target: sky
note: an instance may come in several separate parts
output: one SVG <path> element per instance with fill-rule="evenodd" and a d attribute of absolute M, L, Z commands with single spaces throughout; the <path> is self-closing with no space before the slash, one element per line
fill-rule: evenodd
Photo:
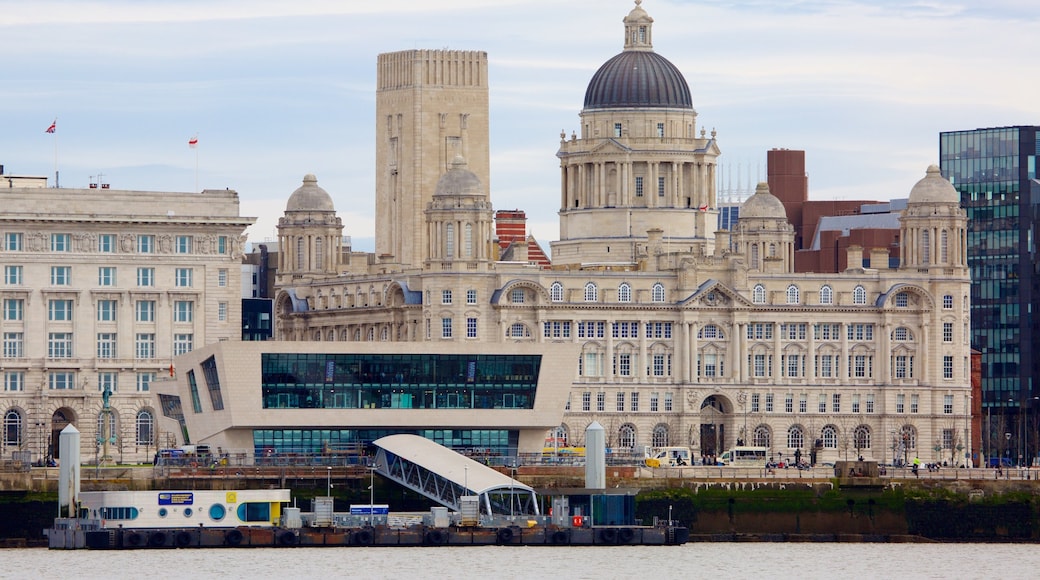
<path fill-rule="evenodd" d="M 408 49 L 482 50 L 488 52 L 490 85 L 491 199 L 495 209 L 525 209 L 530 230 L 545 247 L 559 237 L 559 133 L 577 131 L 586 86 L 598 67 L 623 49 L 623 19 L 634 6 L 632 0 L 176 0 L 0 0 L 0 162 L 6 174 L 60 177 L 61 187 L 84 187 L 96 180 L 115 188 L 157 192 L 231 188 L 239 193 L 242 215 L 257 218 L 248 231 L 250 243 L 276 239 L 276 225 L 292 193 L 311 172 L 332 197 L 355 249 L 371 251 L 374 245 L 375 83 L 377 54 Z M 700 127 L 717 132 L 723 188 L 751 190 L 765 175 L 766 152 L 771 148 L 805 149 L 811 199 L 885 200 L 905 197 L 930 164 L 938 163 L 938 135 L 942 131 L 1040 123 L 1040 77 L 1036 63 L 1040 2 L 1028 0 L 646 0 L 641 4 L 654 20 L 654 50 L 674 63 L 689 82 Z M 44 132 L 56 118 L 56 133 Z"/>

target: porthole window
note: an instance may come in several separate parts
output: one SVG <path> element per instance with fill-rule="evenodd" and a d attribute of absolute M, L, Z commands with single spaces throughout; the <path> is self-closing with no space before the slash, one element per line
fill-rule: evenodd
<path fill-rule="evenodd" d="M 166 508 L 160 508 L 158 511 L 158 515 L 161 517 L 165 517 L 169 514 Z"/>
<path fill-rule="evenodd" d="M 194 514 L 192 508 L 185 508 L 183 512 L 184 516 L 186 517 L 190 517 Z"/>
<path fill-rule="evenodd" d="M 213 504 L 209 509 L 209 517 L 215 521 L 219 521 L 223 519 L 226 515 L 226 511 L 225 507 L 221 504 Z"/>

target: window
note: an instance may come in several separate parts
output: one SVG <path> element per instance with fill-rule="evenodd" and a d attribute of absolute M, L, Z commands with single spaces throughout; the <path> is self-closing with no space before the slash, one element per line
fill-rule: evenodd
<path fill-rule="evenodd" d="M 520 322 L 515 322 L 506 330 L 507 337 L 514 338 L 530 338 L 530 333 L 526 325 Z"/>
<path fill-rule="evenodd" d="M 893 331 L 892 336 L 892 341 L 903 342 L 912 341 L 913 339 L 912 334 L 908 328 L 904 327 L 898 327 Z"/>
<path fill-rule="evenodd" d="M 645 324 L 645 334 L 646 338 L 661 338 L 670 339 L 672 336 L 672 322 L 649 322 Z"/>
<path fill-rule="evenodd" d="M 759 248 L 757 244 L 752 244 L 750 248 L 750 269 L 759 269 Z"/>
<path fill-rule="evenodd" d="M 52 252 L 71 252 L 71 235 L 64 233 L 52 233 L 50 237 L 50 248 Z"/>
<path fill-rule="evenodd" d="M 632 357 L 631 353 L 620 353 L 618 356 L 618 365 L 617 374 L 621 376 L 632 376 Z"/>
<path fill-rule="evenodd" d="M 949 343 L 953 342 L 953 322 L 943 322 L 943 342 Z"/>
<path fill-rule="evenodd" d="M 3 354 L 4 358 L 20 358 L 24 356 L 24 334 L 20 332 L 6 332 L 2 335 L 4 340 L 3 347 Z"/>
<path fill-rule="evenodd" d="M 953 379 L 953 357 L 947 355 L 943 357 L 943 379 Z"/>
<path fill-rule="evenodd" d="M 826 285 L 821 288 L 820 293 L 820 305 L 829 305 L 833 303 L 833 289 L 829 286 Z"/>
<path fill-rule="evenodd" d="M 185 354 L 193 350 L 193 334 L 187 333 L 182 333 L 180 334 L 174 334 L 173 339 L 173 355 L 176 356 Z"/>
<path fill-rule="evenodd" d="M 179 254 L 188 254 L 192 253 L 192 236 L 184 235 L 178 235 L 175 239 L 175 252 Z"/>
<path fill-rule="evenodd" d="M 630 412 L 639 412 L 639 392 L 632 392 L 630 395 Z"/>
<path fill-rule="evenodd" d="M 193 284 L 193 268 L 177 268 L 175 271 L 175 287 L 191 287 Z"/>
<path fill-rule="evenodd" d="M 543 324 L 543 337 L 548 338 L 570 338 L 571 334 L 571 321 L 545 321 Z"/>
<path fill-rule="evenodd" d="M 73 310 L 73 301 L 62 299 L 52 299 L 48 301 L 48 320 L 53 321 L 71 321 L 73 317 L 72 308 Z"/>
<path fill-rule="evenodd" d="M 615 138 L 620 138 L 622 135 L 622 127 L 623 129 L 622 123 L 615 123 L 614 126 L 614 131 L 613 133 Z"/>
<path fill-rule="evenodd" d="M 664 394 L 664 412 L 671 412 L 673 409 L 673 396 L 670 392 Z"/>
<path fill-rule="evenodd" d="M 467 338 L 477 338 L 477 318 L 471 318 L 466 318 L 466 334 Z"/>
<path fill-rule="evenodd" d="M 804 445 L 804 433 L 801 426 L 795 425 L 788 428 L 787 445 L 789 449 L 801 449 Z"/>
<path fill-rule="evenodd" d="M 597 392 L 597 402 L 596 406 L 599 413 L 605 410 L 605 393 L 601 392 Z"/>
<path fill-rule="evenodd" d="M 905 413 L 905 394 L 896 394 L 896 408 L 895 413 Z"/>
<path fill-rule="evenodd" d="M 636 443 L 636 432 L 635 427 L 629 424 L 624 424 L 619 430 L 619 446 L 622 448 L 634 448 Z"/>
<path fill-rule="evenodd" d="M 558 282 L 554 282 L 551 286 L 550 291 L 550 297 L 553 302 L 563 302 L 563 288 L 562 284 Z"/>
<path fill-rule="evenodd" d="M 149 300 L 140 300 L 136 302 L 135 309 L 135 320 L 138 322 L 155 322 L 155 301 Z"/>
<path fill-rule="evenodd" d="M 148 392 L 150 389 L 150 383 L 155 380 L 156 374 L 154 373 L 142 372 L 137 374 L 136 381 L 136 390 L 139 392 Z"/>
<path fill-rule="evenodd" d="M 875 399 L 873 394 L 867 394 L 865 402 L 865 413 L 874 413 Z"/>
<path fill-rule="evenodd" d="M 824 394 L 820 394 L 818 398 L 818 413 L 825 413 L 826 411 L 827 396 Z"/>
<path fill-rule="evenodd" d="M 97 305 L 97 320 L 100 322 L 114 322 L 116 318 L 117 301 L 113 300 L 98 300 Z"/>
<path fill-rule="evenodd" d="M 101 253 L 114 253 L 116 245 L 116 238 L 115 234 L 98 234 L 98 251 Z"/>
<path fill-rule="evenodd" d="M 655 392 L 650 394 L 650 412 L 659 412 L 659 394 Z"/>
<path fill-rule="evenodd" d="M 788 285 L 786 293 L 786 298 L 787 304 L 799 304 L 799 290 L 797 286 L 793 285 Z"/>
<path fill-rule="evenodd" d="M 4 373 L 4 390 L 10 392 L 24 391 L 25 379 L 24 371 L 9 371 Z"/>
<path fill-rule="evenodd" d="M 943 402 L 943 413 L 948 415 L 953 414 L 953 395 L 944 395 Z"/>
<path fill-rule="evenodd" d="M 598 302 L 598 291 L 597 287 L 594 283 L 590 282 L 585 285 L 584 293 L 584 297 L 586 302 Z"/>
<path fill-rule="evenodd" d="M 227 322 L 228 308 L 228 302 L 218 302 L 218 310 L 217 315 L 218 321 L 223 322 Z"/>
<path fill-rule="evenodd" d="M 713 377 L 720 376 L 718 372 L 718 356 L 714 353 L 707 353 L 702 355 L 703 365 L 703 376 L 708 377 Z"/>
<path fill-rule="evenodd" d="M 441 303 L 444 305 L 452 305 L 452 290 L 442 290 L 442 298 Z"/>
<path fill-rule="evenodd" d="M 652 376 L 659 377 L 666 376 L 666 354 L 653 354 L 652 359 Z"/>
<path fill-rule="evenodd" d="M 664 130 L 665 128 L 664 123 L 657 123 L 657 137 L 662 138 L 666 135 L 664 135 Z"/>
<path fill-rule="evenodd" d="M 821 434 L 824 448 L 829 449 L 837 449 L 838 443 L 838 437 L 836 427 L 828 425 L 822 429 Z"/>
<path fill-rule="evenodd" d="M 107 388 L 110 392 L 114 393 L 118 391 L 118 375 L 114 372 L 98 372 L 98 392 L 104 392 Z"/>
<path fill-rule="evenodd" d="M 19 321 L 23 320 L 24 312 L 24 299 L 3 299 L 3 319 L 6 321 Z"/>
<path fill-rule="evenodd" d="M 635 197 L 643 197 L 644 193 L 643 178 L 642 176 L 635 176 Z"/>
<path fill-rule="evenodd" d="M 954 433 L 953 429 L 945 428 L 947 429 L 943 429 L 942 436 L 942 445 L 943 449 L 953 449 Z M 947 232 L 943 232 L 944 234 Z"/>
<path fill-rule="evenodd" d="M 803 393 L 799 395 L 799 413 L 807 413 L 807 393 Z"/>
<path fill-rule="evenodd" d="M 930 231 L 924 228 L 921 232 L 921 263 L 927 265 L 931 263 Z"/>
<path fill-rule="evenodd" d="M 895 295 L 894 301 L 894 305 L 898 308 L 907 308 L 909 305 L 909 297 L 907 292 L 901 292 Z"/>
<path fill-rule="evenodd" d="M 477 304 L 477 291 L 474 289 L 468 289 L 466 293 L 466 301 L 467 305 L 473 305 Z"/>
<path fill-rule="evenodd" d="M 193 321 L 194 301 L 174 301 L 174 322 L 189 323 Z"/>
<path fill-rule="evenodd" d="M 760 412 L 760 396 L 757 392 L 751 395 L 751 412 L 756 413 Z"/>
<path fill-rule="evenodd" d="M 148 410 L 140 410 L 136 416 L 135 435 L 137 446 L 151 446 L 155 444 L 154 417 L 152 413 Z"/>
<path fill-rule="evenodd" d="M 21 233 L 10 232 L 5 234 L 5 251 L 22 251 L 23 247 L 23 234 Z"/>
<path fill-rule="evenodd" d="M 116 283 L 116 267 L 99 267 L 98 272 L 98 286 L 114 286 Z"/>
<path fill-rule="evenodd" d="M 228 269 L 219 269 L 217 273 L 217 283 L 218 287 L 226 287 L 228 283 Z"/>
<path fill-rule="evenodd" d="M 764 425 L 760 425 L 755 428 L 753 433 L 752 444 L 759 447 L 771 447 L 771 432 L 768 426 Z"/>
<path fill-rule="evenodd" d="M 766 354 L 753 354 L 753 377 L 766 377 Z"/>
<path fill-rule="evenodd" d="M 854 438 L 854 446 L 856 450 L 870 449 L 871 445 L 871 433 L 869 427 L 861 425 L 855 428 L 853 436 Z"/>
<path fill-rule="evenodd" d="M 774 411 L 774 395 L 771 393 L 767 393 L 765 396 L 765 412 L 770 413 Z"/>
<path fill-rule="evenodd" d="M 513 288 L 510 293 L 510 301 L 514 304 L 523 304 L 525 301 L 525 293 L 523 288 Z"/>
<path fill-rule="evenodd" d="M 22 285 L 22 277 L 23 267 L 19 265 L 7 265 L 5 268 L 5 284 L 10 285 Z"/>
<path fill-rule="evenodd" d="M 11 409 L 4 414 L 3 433 L 3 445 L 10 447 L 20 447 L 23 443 L 23 420 L 21 415 L 17 410 Z"/>
<path fill-rule="evenodd" d="M 154 286 L 155 277 L 154 268 L 140 267 L 137 270 L 137 285 L 141 287 L 149 287 Z"/>
<path fill-rule="evenodd" d="M 616 409 L 619 413 L 624 411 L 625 394 L 624 392 L 617 392 L 616 395 Z"/>
<path fill-rule="evenodd" d="M 135 355 L 137 359 L 155 359 L 155 334 L 151 333 L 137 333 L 135 341 Z"/>
<path fill-rule="evenodd" d="M 698 338 L 708 340 L 723 339 L 724 337 L 720 328 L 714 324 L 706 324 L 698 334 Z"/>
<path fill-rule="evenodd" d="M 217 254 L 227 254 L 227 236 L 217 236 Z"/>
<path fill-rule="evenodd" d="M 860 395 L 858 394 L 853 394 L 851 401 L 851 413 L 857 414 L 861 412 Z"/>
<path fill-rule="evenodd" d="M 794 405 L 793 394 L 789 393 L 785 395 L 785 413 L 793 413 Z"/>
<path fill-rule="evenodd" d="M 665 301 L 665 290 L 663 285 L 659 283 L 655 283 L 652 288 L 652 302 L 660 303 Z"/>
<path fill-rule="evenodd" d="M 908 355 L 895 355 L 893 363 L 893 372 L 894 378 L 901 379 L 913 378 L 913 357 Z"/>
<path fill-rule="evenodd" d="M 785 376 L 790 377 L 798 377 L 802 375 L 802 368 L 803 358 L 801 355 L 793 354 L 783 355 L 786 360 Z"/>
<path fill-rule="evenodd" d="M 658 176 L 658 197 L 665 197 L 665 189 L 666 181 L 663 176 Z"/>
<path fill-rule="evenodd" d="M 52 266 L 50 270 L 51 275 L 50 276 L 51 285 L 56 286 L 67 286 L 71 284 L 71 266 Z"/>
<path fill-rule="evenodd" d="M 591 392 L 582 392 L 582 411 L 586 412 L 590 411 L 591 407 Z"/>
<path fill-rule="evenodd" d="M 71 372 L 57 371 L 59 372 L 50 372 L 48 376 L 48 389 L 53 390 L 70 390 L 76 388 L 75 379 L 75 374 Z"/>
<path fill-rule="evenodd" d="M 153 235 L 140 235 L 137 239 L 137 249 L 138 253 L 153 253 L 155 248 L 154 237 Z"/>
<path fill-rule="evenodd" d="M 948 310 L 953 308 L 953 295 L 944 295 L 942 301 L 942 308 Z"/>
<path fill-rule="evenodd" d="M 756 304 L 765 304 L 766 300 L 766 292 L 764 286 L 760 285 L 756 285 L 753 290 L 752 301 Z"/>
<path fill-rule="evenodd" d="M 841 413 L 841 394 L 834 393 L 836 394 L 832 394 L 832 413 Z"/>
<path fill-rule="evenodd" d="M 853 292 L 853 304 L 858 305 L 866 305 L 866 293 L 865 289 L 861 286 L 857 286 Z"/>
<path fill-rule="evenodd" d="M 72 349 L 73 341 L 73 337 L 72 333 L 58 332 L 53 332 L 48 334 L 48 358 L 72 358 L 73 354 Z"/>
<path fill-rule="evenodd" d="M 631 286 L 627 283 L 623 283 L 619 285 L 618 292 L 618 301 L 622 303 L 628 303 L 632 301 L 632 293 Z"/>
<path fill-rule="evenodd" d="M 442 317 L 442 338 L 452 338 L 452 318 L 448 317 Z"/>
<path fill-rule="evenodd" d="M 117 333 L 97 333 L 97 358 L 102 359 L 112 359 L 117 358 Z"/>

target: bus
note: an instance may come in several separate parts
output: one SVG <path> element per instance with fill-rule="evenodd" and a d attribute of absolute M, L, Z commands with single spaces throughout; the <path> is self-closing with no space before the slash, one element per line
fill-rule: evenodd
<path fill-rule="evenodd" d="M 677 467 L 693 465 L 691 450 L 687 447 L 673 446 L 671 447 L 647 447 L 644 451 L 644 464 L 649 467 Z"/>
<path fill-rule="evenodd" d="M 721 464 L 731 466 L 758 467 L 765 467 L 767 463 L 769 448 L 765 447 L 735 447 L 723 453 L 717 460 Z"/>

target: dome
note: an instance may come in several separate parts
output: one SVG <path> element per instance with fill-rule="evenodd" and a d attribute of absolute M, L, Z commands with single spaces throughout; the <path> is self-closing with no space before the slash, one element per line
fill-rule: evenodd
<path fill-rule="evenodd" d="M 593 76 L 587 88 L 584 104 L 584 109 L 597 109 L 627 107 L 636 108 L 677 108 L 692 109 L 693 105 L 689 86 L 677 67 L 665 58 L 652 51 L 627 50 L 606 61 Z"/>
<path fill-rule="evenodd" d="M 766 182 L 761 182 L 757 185 L 755 194 L 743 203 L 739 210 L 738 219 L 742 220 L 748 218 L 787 219 L 786 209 L 781 201 L 769 192 L 768 185 Z"/>
<path fill-rule="evenodd" d="M 960 194 L 948 180 L 942 177 L 939 166 L 932 165 L 927 168 L 926 176 L 914 185 L 909 195 L 908 204 L 918 203 L 960 203 Z"/>
<path fill-rule="evenodd" d="M 456 156 L 452 161 L 450 169 L 440 177 L 433 196 L 474 195 L 483 195 L 484 191 L 480 180 L 475 174 L 467 169 L 467 164 L 461 156 Z"/>
<path fill-rule="evenodd" d="M 317 185 L 317 179 L 315 175 L 311 174 L 306 174 L 303 179 L 303 185 L 294 191 L 287 202 L 286 211 L 327 211 L 334 212 L 335 210 L 333 202 L 329 194 L 323 189 Z"/>

